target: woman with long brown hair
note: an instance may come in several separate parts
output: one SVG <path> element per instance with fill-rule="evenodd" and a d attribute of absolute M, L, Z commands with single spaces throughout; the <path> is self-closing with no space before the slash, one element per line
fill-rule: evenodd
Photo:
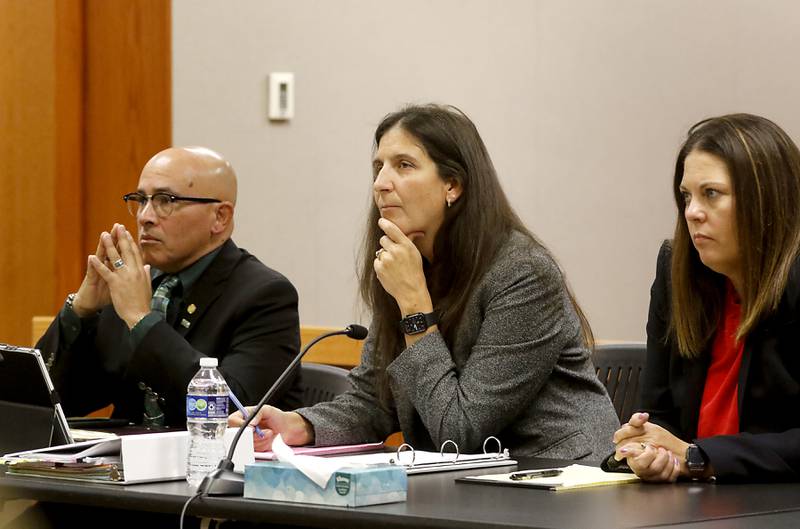
<path fill-rule="evenodd" d="M 598 381 L 590 357 L 591 332 L 554 259 L 541 243 L 526 229 L 507 201 L 483 142 L 470 118 L 451 106 L 411 106 L 385 117 L 376 130 L 373 163 L 373 199 L 362 252 L 361 294 L 374 316 L 360 364 L 349 375 L 354 389 L 329 402 L 291 412 L 264 407 L 256 419 L 267 432 L 266 438 L 254 438 L 258 449 L 271 445 L 272 434 L 281 433 L 286 443 L 327 445 L 381 440 L 398 429 L 414 448 L 438 450 L 443 441 L 454 440 L 462 453 L 479 451 L 487 436 L 496 436 L 513 454 L 574 459 L 602 457 L 619 422 L 602 384 Z M 241 413 L 233 414 L 231 424 L 242 424 Z"/>
<path fill-rule="evenodd" d="M 616 460 L 627 459 L 628 466 L 642 478 L 652 481 L 673 481 L 680 477 L 740 480 L 797 480 L 800 466 L 800 323 L 800 151 L 783 130 L 765 118 L 739 113 L 706 120 L 693 126 L 677 158 L 673 186 L 678 213 L 674 239 L 661 246 L 647 324 L 648 354 L 643 384 L 642 413 L 637 413 L 615 433 Z"/>

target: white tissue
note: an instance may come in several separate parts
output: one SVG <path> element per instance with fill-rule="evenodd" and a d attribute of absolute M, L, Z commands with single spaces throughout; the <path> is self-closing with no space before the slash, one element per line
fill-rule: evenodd
<path fill-rule="evenodd" d="M 283 462 L 294 466 L 318 486 L 324 489 L 329 481 L 331 475 L 345 465 L 340 461 L 320 457 L 304 455 L 296 455 L 288 445 L 286 445 L 279 434 L 274 439 L 272 445 L 272 451 L 280 462 Z"/>

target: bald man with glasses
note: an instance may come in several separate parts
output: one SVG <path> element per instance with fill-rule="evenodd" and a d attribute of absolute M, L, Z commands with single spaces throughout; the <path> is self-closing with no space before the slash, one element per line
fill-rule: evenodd
<path fill-rule="evenodd" d="M 253 405 L 295 357 L 300 346 L 296 288 L 284 277 L 232 242 L 237 188 L 236 176 L 230 164 L 217 153 L 202 147 L 170 148 L 155 155 L 143 168 L 137 190 L 122 197 L 138 224 L 135 236 L 120 223 L 100 236 L 96 252 L 88 257 L 86 276 L 77 292 L 70 294 L 56 319 L 37 345 L 47 359 L 66 413 L 75 417 L 114 403 L 114 416 L 151 426 L 185 426 L 185 398 L 187 386 L 204 356 L 218 357 L 222 374 L 239 400 Z M 302 403 L 298 375 L 276 399 L 291 410 Z"/>

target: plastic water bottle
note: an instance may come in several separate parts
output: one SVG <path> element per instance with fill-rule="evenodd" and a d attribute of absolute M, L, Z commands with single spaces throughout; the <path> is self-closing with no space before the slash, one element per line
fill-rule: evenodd
<path fill-rule="evenodd" d="M 218 362 L 216 358 L 206 357 L 200 359 L 200 368 L 188 385 L 186 405 L 187 425 L 189 436 L 189 445 L 186 478 L 190 486 L 197 487 L 207 474 L 217 468 L 220 461 L 225 455 L 224 436 L 227 424 L 229 387 L 217 369 Z"/>

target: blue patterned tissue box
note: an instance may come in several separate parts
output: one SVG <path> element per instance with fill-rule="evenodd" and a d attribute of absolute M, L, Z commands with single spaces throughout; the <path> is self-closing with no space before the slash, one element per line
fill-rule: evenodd
<path fill-rule="evenodd" d="M 259 462 L 245 466 L 244 497 L 258 499 L 352 507 L 406 501 L 407 493 L 407 476 L 404 468 L 393 465 L 380 465 L 365 467 L 347 467 L 334 472 L 325 487 L 321 488 L 294 466 L 279 462 Z"/>

